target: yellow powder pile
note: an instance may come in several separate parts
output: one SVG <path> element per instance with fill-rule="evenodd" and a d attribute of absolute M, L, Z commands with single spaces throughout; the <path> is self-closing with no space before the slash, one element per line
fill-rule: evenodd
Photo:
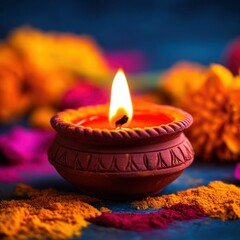
<path fill-rule="evenodd" d="M 141 201 L 133 202 L 133 205 L 138 209 L 170 207 L 175 204 L 179 203 L 191 205 L 196 205 L 203 209 L 205 213 L 208 217 L 214 218 L 218 218 L 223 220 L 234 219 L 240 219 L 240 188 L 232 184 L 227 184 L 220 181 L 214 181 L 207 186 L 203 186 L 196 188 L 194 188 L 179 192 L 176 194 L 165 195 L 157 197 L 149 197 Z"/>
<path fill-rule="evenodd" d="M 76 236 L 80 236 L 82 228 L 87 226 L 89 224 L 86 220 L 90 218 L 95 217 L 102 213 L 92 206 L 87 203 L 95 201 L 95 199 L 82 195 L 62 193 L 52 189 L 38 190 L 26 185 L 21 184 L 17 186 L 16 192 L 16 196 L 23 197 L 27 197 L 27 199 L 15 200 L 4 200 L 0 202 L 0 237 L 4 239 L 26 239 L 31 238 L 38 239 L 42 238 L 53 239 L 64 239 Z"/>

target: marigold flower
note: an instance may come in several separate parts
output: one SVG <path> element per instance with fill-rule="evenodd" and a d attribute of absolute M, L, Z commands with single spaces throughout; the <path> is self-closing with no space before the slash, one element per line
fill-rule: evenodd
<path fill-rule="evenodd" d="M 96 84 L 96 79 L 106 79 L 109 73 L 108 67 L 102 54 L 100 49 L 94 41 L 90 37 L 84 36 L 78 36 L 69 34 L 51 33 L 44 33 L 38 30 L 31 28 L 23 27 L 17 29 L 11 33 L 8 39 L 10 43 L 21 56 L 26 76 L 30 83 L 35 105 L 58 104 L 64 93 L 77 81 L 79 76 L 86 76 L 94 79 Z"/>
<path fill-rule="evenodd" d="M 17 117 L 26 112 L 30 105 L 28 88 L 25 80 L 20 58 L 16 53 L 10 46 L 5 43 L 0 43 L 0 122 L 7 122 L 12 120 Z"/>
<path fill-rule="evenodd" d="M 68 33 L 63 33 L 49 32 L 45 33 L 29 27 L 21 27 L 11 33 L 8 40 L 20 53 L 24 55 L 25 60 L 30 64 L 44 70 L 54 69 L 59 67 L 76 73 L 82 75 L 95 78 L 107 77 L 109 73 L 109 69 L 100 48 L 91 37 L 84 35 L 80 36 Z"/>
<path fill-rule="evenodd" d="M 48 32 L 50 33 L 44 33 L 36 29 L 24 27 L 20 27 L 10 33 L 6 41 L 0 44 L 0 122 L 6 122 L 24 114 L 27 110 L 37 108 L 42 106 L 59 107 L 61 100 L 65 93 L 81 79 L 86 79 L 91 80 L 93 84 L 103 86 L 109 78 L 110 72 L 105 59 L 100 49 L 93 39 L 87 36 L 79 36 L 71 34 Z"/>
<path fill-rule="evenodd" d="M 192 128 L 188 131 L 188 135 L 198 157 L 206 160 L 235 161 L 240 158 L 240 80 L 239 76 L 235 78 L 229 70 L 220 65 L 215 64 L 211 65 L 206 75 L 205 83 L 197 90 L 188 94 L 182 99 L 181 104 L 182 108 L 189 112 L 193 115 L 194 121 Z"/>
<path fill-rule="evenodd" d="M 202 65 L 194 63 L 188 62 L 179 62 L 176 64 L 162 75 L 160 84 L 163 89 L 166 93 L 168 98 L 174 103 L 178 102 L 180 100 L 188 93 L 196 90 L 201 87 L 205 79 L 205 75 L 206 69 Z"/>

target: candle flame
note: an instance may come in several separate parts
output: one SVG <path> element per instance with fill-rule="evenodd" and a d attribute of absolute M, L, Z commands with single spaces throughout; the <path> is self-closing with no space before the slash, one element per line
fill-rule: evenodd
<path fill-rule="evenodd" d="M 111 127 L 116 128 L 119 122 L 120 128 L 123 124 L 125 128 L 126 127 L 130 124 L 132 118 L 133 112 L 132 103 L 130 94 L 126 78 L 124 73 L 122 69 L 119 69 L 113 80 L 111 92 L 110 108 L 109 115 L 109 122 Z"/>

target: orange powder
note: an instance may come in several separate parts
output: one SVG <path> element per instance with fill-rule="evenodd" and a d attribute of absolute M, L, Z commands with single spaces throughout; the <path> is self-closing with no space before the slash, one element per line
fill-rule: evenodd
<path fill-rule="evenodd" d="M 240 188 L 232 184 L 227 184 L 220 181 L 214 181 L 207 186 L 203 186 L 196 188 L 194 188 L 179 192 L 176 194 L 165 195 L 157 197 L 149 197 L 141 201 L 132 202 L 137 209 L 158 208 L 170 207 L 174 205 L 179 203 L 199 206 L 205 213 L 209 217 L 214 218 L 218 218 L 223 220 L 234 219 L 240 219 Z"/>
<path fill-rule="evenodd" d="M 102 213 L 88 203 L 95 201 L 95 199 L 82 195 L 61 193 L 52 189 L 38 190 L 26 185 L 21 184 L 17 186 L 16 192 L 16 196 L 23 197 L 28 197 L 28 199 L 14 200 L 5 200 L 0 202 L 0 236 L 3 236 L 3 239 L 26 239 L 31 238 L 38 239 L 42 238 L 55 239 L 64 239 L 76 236 L 80 236 L 82 228 L 88 225 L 87 219 L 98 216 Z"/>

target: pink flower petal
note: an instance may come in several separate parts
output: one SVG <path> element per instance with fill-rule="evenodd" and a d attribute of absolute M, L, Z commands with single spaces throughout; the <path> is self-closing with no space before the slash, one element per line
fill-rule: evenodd
<path fill-rule="evenodd" d="M 61 105 L 63 109 L 68 108 L 77 108 L 83 106 L 99 104 L 104 103 L 107 101 L 107 94 L 101 89 L 88 83 L 83 83 L 83 82 L 76 85 L 66 92 L 62 100 L 62 104 Z"/>
<path fill-rule="evenodd" d="M 236 179 L 240 180 L 240 163 L 237 163 L 234 171 L 234 175 Z"/>
<path fill-rule="evenodd" d="M 144 71 L 147 69 L 148 65 L 147 59 L 143 52 L 142 52 L 138 50 L 130 50 L 126 51 L 120 51 L 110 52 L 105 54 L 106 59 L 111 69 L 116 70 L 120 67 L 124 69 L 124 71 L 128 72 L 129 73 L 143 72 Z"/>
<path fill-rule="evenodd" d="M 0 136 L 0 150 L 3 154 L 7 161 L 7 165 L 5 161 L 4 164 L 0 165 L 0 182 L 8 183 L 25 180 L 24 176 L 31 175 L 35 176 L 46 173 L 53 172 L 55 171 L 53 167 L 48 163 L 47 152 L 48 148 L 52 141 L 55 134 L 53 131 L 47 131 L 27 129 L 19 126 L 13 128 L 8 132 Z"/>
<path fill-rule="evenodd" d="M 34 130 L 28 129 L 18 126 L 13 128 L 8 132 L 0 136 L 0 150 L 6 158 L 9 163 L 19 164 L 35 162 L 47 162 L 47 150 L 54 136 L 54 132 L 50 131 Z"/>
<path fill-rule="evenodd" d="M 237 38 L 230 42 L 225 51 L 225 62 L 227 66 L 234 74 L 238 74 L 240 65 L 240 37 Z"/>

